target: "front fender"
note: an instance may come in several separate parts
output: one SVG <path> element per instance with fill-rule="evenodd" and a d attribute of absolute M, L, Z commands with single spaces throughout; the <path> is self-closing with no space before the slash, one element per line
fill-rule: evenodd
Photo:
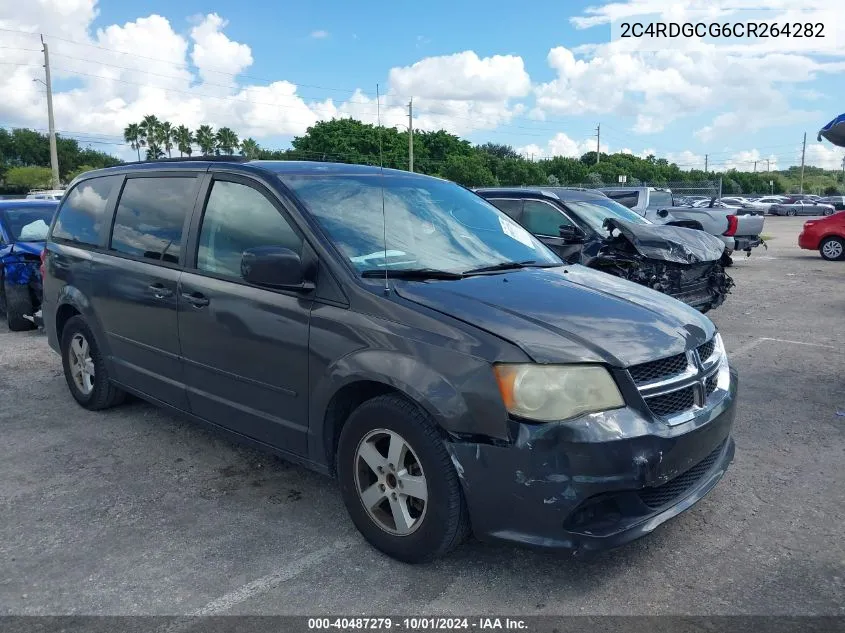
<path fill-rule="evenodd" d="M 503 439 L 508 437 L 507 412 L 501 399 L 490 364 L 477 358 L 445 349 L 436 348 L 418 356 L 387 350 L 363 350 L 344 356 L 328 367 L 322 378 L 314 387 L 309 408 L 314 450 L 322 451 L 334 433 L 328 413 L 333 397 L 344 388 L 357 382 L 379 383 L 400 392 L 423 408 L 444 431 Z"/>

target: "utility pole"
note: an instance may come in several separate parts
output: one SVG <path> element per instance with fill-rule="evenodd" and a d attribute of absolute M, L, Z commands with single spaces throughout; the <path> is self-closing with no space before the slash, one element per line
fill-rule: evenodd
<path fill-rule="evenodd" d="M 708 171 L 708 163 L 709 155 L 707 154 L 705 154 L 705 168 L 704 170 L 706 174 Z"/>
<path fill-rule="evenodd" d="M 767 165 L 767 172 L 770 172 L 770 159 L 766 159 Z"/>
<path fill-rule="evenodd" d="M 754 163 L 754 173 L 756 173 L 757 167 L 757 162 L 759 161 L 755 160 Z"/>
<path fill-rule="evenodd" d="M 49 62 L 48 46 L 41 35 L 41 40 L 43 47 L 48 114 L 49 141 L 53 189 L 59 189 L 60 185 L 59 176 L 59 171 L 53 109 L 50 67 Z"/>
<path fill-rule="evenodd" d="M 598 124 L 596 129 L 597 131 L 597 139 L 596 164 L 599 164 L 600 160 L 600 124 Z"/>
<path fill-rule="evenodd" d="M 413 102 L 412 97 L 408 105 L 408 112 L 409 124 L 408 128 L 409 132 L 409 171 L 414 172 L 413 144 Z"/>
<path fill-rule="evenodd" d="M 806 133 L 805 131 L 803 138 L 801 166 L 800 188 L 799 193 L 803 195 L 803 189 L 804 171 L 805 161 L 806 139 Z"/>

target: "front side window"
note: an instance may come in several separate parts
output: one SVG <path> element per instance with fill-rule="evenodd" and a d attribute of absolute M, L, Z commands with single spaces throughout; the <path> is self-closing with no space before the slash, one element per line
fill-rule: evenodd
<path fill-rule="evenodd" d="M 275 206 L 260 192 L 249 186 L 233 182 L 215 181 L 209 196 L 201 226 L 197 256 L 197 269 L 211 273 L 241 278 L 241 263 L 244 251 L 253 248 L 265 246 L 276 246 L 288 248 L 301 255 L 302 240 Z"/>
<path fill-rule="evenodd" d="M 499 209 L 513 219 L 518 220 L 519 217 L 522 210 L 523 202 L 522 200 L 510 199 L 489 199 L 488 201 Z"/>
<path fill-rule="evenodd" d="M 98 245 L 100 241 L 100 234 L 103 220 L 108 200 L 114 187 L 118 185 L 122 177 L 118 176 L 107 176 L 82 181 L 70 191 L 60 208 L 56 222 L 51 237 L 89 245 Z"/>
<path fill-rule="evenodd" d="M 195 201 L 197 179 L 193 177 L 152 177 L 127 179 L 116 211 L 110 246 L 112 250 L 132 256 L 178 264 L 180 260 L 180 251 L 182 242 L 183 224 Z"/>
<path fill-rule="evenodd" d="M 379 269 L 404 270 L 426 268 L 458 273 L 475 268 L 511 262 L 561 263 L 558 258 L 520 225 L 478 196 L 450 182 L 416 176 L 367 174 L 334 176 L 287 175 L 279 177 L 295 192 L 335 245 L 360 272 Z"/>
<path fill-rule="evenodd" d="M 651 191 L 649 197 L 649 207 L 671 207 L 673 204 L 673 198 L 671 192 L 659 191 Z"/>
<path fill-rule="evenodd" d="M 534 200 L 525 200 L 522 221 L 523 226 L 533 234 L 546 236 L 557 237 L 560 235 L 560 225 L 573 225 L 573 223 L 554 206 L 546 202 Z"/>

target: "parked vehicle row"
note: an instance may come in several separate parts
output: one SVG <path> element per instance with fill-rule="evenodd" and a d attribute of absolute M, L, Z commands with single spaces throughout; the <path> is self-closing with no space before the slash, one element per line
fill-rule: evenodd
<path fill-rule="evenodd" d="M 639 214 L 654 223 L 697 229 L 718 237 L 725 245 L 723 264 L 728 266 L 732 263 L 731 256 L 735 251 L 743 251 L 750 256 L 751 250 L 764 243 L 761 237 L 764 224 L 763 217 L 737 215 L 735 208 L 714 208 L 679 206 L 675 205 L 671 190 L 648 187 L 601 189 L 607 196 Z"/>
<path fill-rule="evenodd" d="M 0 205 L 0 315 L 5 314 L 8 328 L 13 331 L 27 330 L 35 327 L 37 313 L 40 308 L 42 297 L 42 278 L 40 270 L 40 258 L 48 231 L 58 203 L 44 200 L 1 200 Z"/>
<path fill-rule="evenodd" d="M 792 202 L 784 202 L 772 205 L 769 210 L 770 215 L 781 215 L 790 216 L 803 215 L 826 216 L 831 215 L 836 211 L 834 206 L 820 201 L 806 200 L 799 200 Z"/>
<path fill-rule="evenodd" d="M 617 258 L 619 266 L 657 269 L 694 255 L 690 243 L 723 251 L 723 242 L 703 232 L 656 226 L 600 196 L 567 192 L 482 191 L 510 211 L 516 221 L 473 192 L 437 178 L 358 165 L 230 160 L 159 161 L 88 172 L 72 183 L 55 215 L 43 255 L 43 314 L 48 343 L 60 354 L 68 388 L 79 405 L 94 410 L 117 406 L 128 392 L 338 479 L 341 495 L 354 524 L 373 546 L 400 560 L 419 563 L 450 551 L 472 532 L 479 538 L 582 551 L 613 547 L 639 537 L 692 506 L 718 483 L 732 460 L 737 380 L 714 324 L 700 312 L 658 291 L 560 258 L 528 230 L 536 203 L 552 208 L 561 244 L 550 244 L 557 252 L 581 251 L 580 260 Z"/>
<path fill-rule="evenodd" d="M 664 225 L 656 225 L 601 193 L 554 188 L 532 189 L 484 188 L 477 192 L 532 233 L 565 261 L 584 265 L 640 284 L 672 296 L 704 312 L 721 305 L 733 285 L 733 281 L 725 272 L 721 262 L 725 246 L 719 239 L 700 230 Z"/>

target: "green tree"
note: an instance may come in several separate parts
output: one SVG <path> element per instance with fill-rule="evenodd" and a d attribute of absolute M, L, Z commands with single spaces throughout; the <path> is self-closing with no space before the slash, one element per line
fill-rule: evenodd
<path fill-rule="evenodd" d="M 509 159 L 507 158 L 517 159 L 521 158 L 519 154 L 510 145 L 489 142 L 476 146 L 477 150 L 500 159 Z"/>
<path fill-rule="evenodd" d="M 222 127 L 217 131 L 216 138 L 216 147 L 217 153 L 231 156 L 239 147 L 239 140 L 237 135 L 234 131 L 227 127 Z"/>
<path fill-rule="evenodd" d="M 261 149 L 258 143 L 253 138 L 248 138 L 241 142 L 240 150 L 240 154 L 250 160 L 258 158 Z"/>
<path fill-rule="evenodd" d="M 477 155 L 465 156 L 453 156 L 448 157 L 445 165 L 441 173 L 447 179 L 457 183 L 468 187 L 489 186 L 497 185 L 498 182 L 481 157 Z"/>
<path fill-rule="evenodd" d="M 195 139 L 200 149 L 202 155 L 208 156 L 213 154 L 216 146 L 216 139 L 214 131 L 212 127 L 208 125 L 202 125 L 196 130 Z"/>
<path fill-rule="evenodd" d="M 147 147 L 147 160 L 154 160 L 161 157 L 162 154 L 159 139 L 158 131 L 160 124 L 159 119 L 154 115 L 146 115 L 139 125 L 141 136 L 140 144 Z"/>
<path fill-rule="evenodd" d="M 181 125 L 175 128 L 173 137 L 181 157 L 184 155 L 191 156 L 192 152 L 192 145 L 195 139 L 191 130 L 184 125 Z"/>
<path fill-rule="evenodd" d="M 50 188 L 52 183 L 52 171 L 49 167 L 29 166 L 11 167 L 5 174 L 5 180 L 8 185 L 15 187 L 26 188 L 27 190 L 36 189 L 43 189 Z"/>
<path fill-rule="evenodd" d="M 130 123 L 124 130 L 124 140 L 130 144 L 131 148 L 137 152 L 139 161 L 140 161 L 141 131 L 139 124 L 135 123 Z"/>
<path fill-rule="evenodd" d="M 174 131 L 172 125 L 169 121 L 163 121 L 158 127 L 156 131 L 156 139 L 158 143 L 167 153 L 168 157 L 171 157 L 171 152 L 173 145 L 173 137 Z"/>
<path fill-rule="evenodd" d="M 88 165 L 81 165 L 71 172 L 70 171 L 66 177 L 66 179 L 69 183 L 82 173 L 96 169 L 94 166 Z"/>

